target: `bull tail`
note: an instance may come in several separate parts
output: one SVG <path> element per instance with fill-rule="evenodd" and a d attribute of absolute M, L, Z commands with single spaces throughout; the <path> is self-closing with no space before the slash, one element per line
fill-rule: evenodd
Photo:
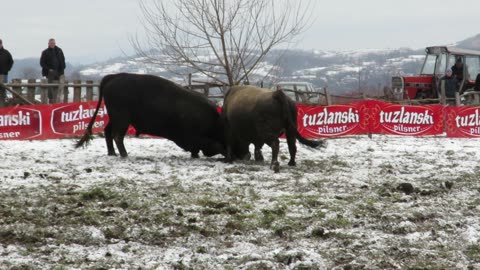
<path fill-rule="evenodd" d="M 301 144 L 314 148 L 316 148 L 320 146 L 324 146 L 324 141 L 308 140 L 310 139 L 305 138 L 298 132 L 296 116 L 297 116 L 297 111 L 296 107 L 291 105 L 288 98 L 282 90 L 276 90 L 274 94 L 274 98 L 278 100 L 282 107 L 283 114 L 285 118 L 286 124 L 286 130 L 290 130 L 295 132 L 295 136 Z"/>
<path fill-rule="evenodd" d="M 88 144 L 93 138 L 92 133 L 92 128 L 94 123 L 100 107 L 103 99 L 103 88 L 106 82 L 106 77 L 104 77 L 101 82 L 99 88 L 99 97 L 96 109 L 90 121 L 84 134 L 80 140 L 76 143 L 75 148 L 78 148 L 84 146 L 84 144 Z"/>

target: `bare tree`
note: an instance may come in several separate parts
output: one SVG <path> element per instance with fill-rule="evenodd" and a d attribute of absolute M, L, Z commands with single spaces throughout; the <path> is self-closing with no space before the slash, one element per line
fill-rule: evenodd
<path fill-rule="evenodd" d="M 189 0 L 142 0 L 140 4 L 143 15 L 143 25 L 145 33 L 145 40 L 141 41 L 138 36 L 132 37 L 131 41 L 135 50 L 142 58 L 146 62 L 164 66 L 170 71 L 177 74 L 194 70 L 218 82 L 230 85 L 236 85 L 248 78 L 270 51 L 276 46 L 290 44 L 306 27 L 310 23 L 312 2 L 307 0 Z"/>

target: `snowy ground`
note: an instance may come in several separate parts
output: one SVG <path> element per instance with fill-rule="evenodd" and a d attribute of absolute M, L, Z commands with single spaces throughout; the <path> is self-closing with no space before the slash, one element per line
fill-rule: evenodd
<path fill-rule="evenodd" d="M 299 145 L 296 167 L 287 167 L 288 153 L 285 142 L 281 142 L 281 172 L 275 175 L 265 163 L 245 162 L 225 164 L 213 158 L 194 159 L 167 140 L 126 138 L 129 159 L 107 156 L 104 139 L 97 137 L 88 148 L 73 150 L 73 140 L 25 141 L 0 141 L 0 269 L 480 269 L 480 192 L 479 141 L 471 139 L 421 138 L 373 135 L 373 139 L 363 136 L 328 140 L 326 149 L 314 150 Z M 264 147 L 265 159 L 270 158 L 270 149 Z"/>

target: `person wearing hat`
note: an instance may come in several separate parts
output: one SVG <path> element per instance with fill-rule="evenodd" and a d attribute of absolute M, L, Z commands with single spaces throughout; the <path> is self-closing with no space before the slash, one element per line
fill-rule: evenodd
<path fill-rule="evenodd" d="M 470 77 L 468 65 L 464 64 L 461 56 L 457 56 L 455 64 L 451 67 L 453 76 L 457 81 L 457 86 L 459 93 L 463 93 L 466 88 L 467 84 L 462 82 L 465 80 L 470 80 Z"/>
<path fill-rule="evenodd" d="M 461 82 L 463 79 L 463 69 L 464 65 L 463 64 L 461 56 L 460 58 L 459 56 L 456 60 L 455 64 L 454 64 L 451 69 L 453 76 L 458 80 L 456 81 Z"/>
<path fill-rule="evenodd" d="M 5 83 L 9 82 L 8 81 L 8 73 L 11 69 L 13 65 L 14 62 L 12 56 L 9 51 L 4 48 L 2 40 L 0 38 L 0 82 Z M 1 88 L 0 91 L 0 108 L 5 106 L 5 102 L 6 94 L 5 89 Z"/>
<path fill-rule="evenodd" d="M 440 85 L 439 89 L 441 94 L 444 91 L 446 97 L 449 98 L 453 98 L 455 97 L 455 93 L 457 90 L 457 80 L 453 75 L 452 69 L 448 68 L 445 73 L 445 74 L 440 80 Z"/>

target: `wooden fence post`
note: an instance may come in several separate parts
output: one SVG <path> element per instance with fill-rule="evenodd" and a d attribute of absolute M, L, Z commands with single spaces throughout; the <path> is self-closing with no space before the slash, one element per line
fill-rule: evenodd
<path fill-rule="evenodd" d="M 74 93 L 73 102 L 80 102 L 81 100 L 81 86 L 76 86 L 82 83 L 81 82 L 80 80 L 74 80 Z"/>
<path fill-rule="evenodd" d="M 368 98 L 365 90 L 363 90 L 362 93 L 362 98 L 363 100 L 367 100 Z"/>
<path fill-rule="evenodd" d="M 441 92 L 440 90 L 440 102 L 442 105 L 446 105 L 446 97 L 445 88 L 444 86 L 445 82 L 443 81 L 441 81 L 440 88 Z"/>
<path fill-rule="evenodd" d="M 27 98 L 30 102 L 34 103 L 35 101 L 35 86 L 28 86 L 27 89 Z M 34 84 L 36 83 L 36 79 L 28 79 L 28 84 Z"/>
<path fill-rule="evenodd" d="M 330 94 L 327 88 L 328 87 L 324 87 L 324 93 L 326 98 L 326 102 L 328 106 L 333 105 L 330 103 L 332 103 Z"/>
<path fill-rule="evenodd" d="M 12 86 L 11 88 L 19 94 L 22 94 L 22 87 L 17 85 L 18 86 Z M 12 79 L 12 84 L 19 84 L 23 83 L 21 81 L 21 79 Z"/>
<path fill-rule="evenodd" d="M 58 86 L 57 96 L 53 98 L 55 98 L 55 103 L 59 103 L 64 98 L 60 98 L 63 96 L 64 92 L 65 80 L 65 76 L 63 75 L 62 75 L 59 77 Z"/>
<path fill-rule="evenodd" d="M 63 91 L 63 103 L 68 103 L 69 88 L 68 90 L 68 88 L 69 82 L 65 80 L 64 82 Z"/>
<path fill-rule="evenodd" d="M 474 95 L 473 93 L 473 104 L 477 105 L 477 107 L 479 103 L 480 105 L 480 98 L 478 94 L 479 93 L 475 93 Z"/>
<path fill-rule="evenodd" d="M 86 89 L 86 101 L 92 101 L 93 99 L 93 80 L 87 80 L 86 82 L 88 85 Z"/>
<path fill-rule="evenodd" d="M 20 95 L 22 95 L 22 87 L 20 86 L 12 86 L 11 89 Z M 12 79 L 12 84 L 22 84 L 21 79 Z M 14 96 L 13 99 L 14 100 L 18 101 L 20 100 L 19 98 Z"/>
<path fill-rule="evenodd" d="M 48 87 L 43 86 L 42 85 L 40 89 L 41 93 L 41 103 L 44 104 L 48 104 Z M 41 79 L 41 83 L 44 84 L 46 84 L 48 82 L 47 79 Z"/>

